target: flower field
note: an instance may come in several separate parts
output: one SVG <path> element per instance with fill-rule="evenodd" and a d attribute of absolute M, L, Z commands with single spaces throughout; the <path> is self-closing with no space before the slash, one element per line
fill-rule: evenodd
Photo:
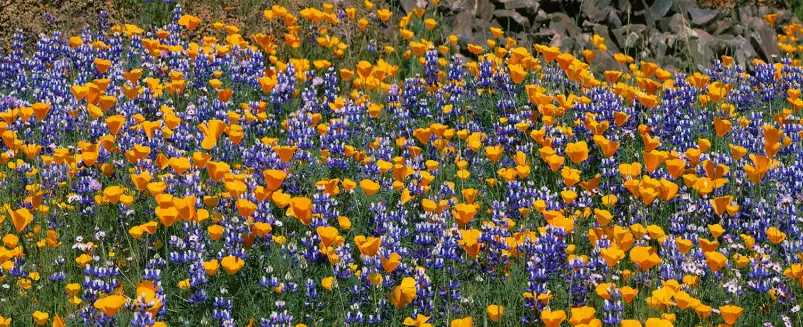
<path fill-rule="evenodd" d="M 110 23 L 102 13 L 98 25 L 73 35 L 56 31 L 31 39 L 16 34 L 10 50 L 0 58 L 0 237 L 0 326 L 548 326 L 643 326 L 802 326 L 797 298 L 803 294 L 803 216 L 803 120 L 803 63 L 794 56 L 803 25 L 784 25 L 778 46 L 788 54 L 766 62 L 755 58 L 749 71 L 724 55 L 707 71 L 671 71 L 624 53 L 610 53 L 602 36 L 593 35 L 594 46 L 574 55 L 544 44 L 525 44 L 492 27 L 490 39 L 480 44 L 466 42 L 441 27 L 442 15 L 429 4 L 406 14 L 382 2 L 365 1 L 351 6 L 324 4 L 297 9 L 274 4 L 263 11 L 264 30 L 242 32 L 238 26 L 202 19 L 174 4 L 165 14 L 172 22 L 154 27 Z M 613 55 L 620 69 L 599 70 L 594 59 L 601 54 Z M 774 26 L 777 13 L 762 17 Z"/>

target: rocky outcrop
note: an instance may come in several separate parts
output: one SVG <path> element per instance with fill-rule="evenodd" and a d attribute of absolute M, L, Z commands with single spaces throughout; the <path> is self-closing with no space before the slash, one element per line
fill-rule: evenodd
<path fill-rule="evenodd" d="M 447 18 L 444 23 L 451 24 L 451 31 L 465 43 L 484 44 L 490 36 L 489 27 L 500 27 L 506 30 L 506 34 L 524 43 L 541 43 L 559 47 L 561 51 L 579 54 L 582 50 L 592 48 L 591 39 L 594 34 L 604 37 L 609 53 L 597 55 L 596 63 L 600 69 L 614 68 L 616 61 L 608 60 L 613 53 L 623 52 L 639 60 L 653 61 L 668 69 L 706 69 L 723 55 L 731 56 L 736 63 L 752 69 L 752 58 L 759 58 L 770 62 L 779 60 L 783 53 L 779 50 L 777 33 L 783 33 L 782 26 L 800 21 L 788 11 L 750 5 L 730 8 L 699 8 L 695 0 L 441 0 L 438 8 Z M 415 8 L 416 0 L 402 1 L 405 11 Z M 763 16 L 778 13 L 777 20 L 772 24 Z"/>

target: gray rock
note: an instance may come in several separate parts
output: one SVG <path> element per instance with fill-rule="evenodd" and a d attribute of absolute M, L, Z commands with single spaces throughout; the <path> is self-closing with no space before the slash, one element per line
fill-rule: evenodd
<path fill-rule="evenodd" d="M 617 28 L 622 27 L 623 24 L 618 14 L 615 10 L 611 10 L 613 11 L 610 11 L 607 19 L 607 23 L 609 27 L 613 28 Z"/>
<path fill-rule="evenodd" d="M 540 7 L 540 0 L 500 0 L 499 2 L 503 4 L 505 9 L 520 10 L 525 11 L 529 14 L 533 14 L 537 13 L 537 12 Z"/>
<path fill-rule="evenodd" d="M 757 15 L 757 11 L 755 7 L 750 5 L 744 5 L 737 8 L 737 15 L 739 19 L 739 21 L 743 23 L 747 23 L 750 19 L 751 18 Z"/>
<path fill-rule="evenodd" d="M 720 11 L 712 9 L 688 8 L 688 12 L 692 23 L 695 26 L 704 26 L 716 19 Z"/>
<path fill-rule="evenodd" d="M 622 69 L 621 65 L 615 60 L 611 52 L 601 52 L 603 53 L 598 53 L 590 65 L 593 67 L 591 68 L 601 72 L 607 70 L 618 70 Z"/>
<path fill-rule="evenodd" d="M 476 0 L 477 2 L 476 10 L 475 14 L 479 16 L 485 21 L 490 21 L 493 15 L 493 11 L 495 10 L 495 6 L 488 0 Z"/>
<path fill-rule="evenodd" d="M 578 36 L 581 32 L 581 28 L 576 25 L 575 20 L 564 13 L 552 13 L 550 17 L 551 17 L 551 22 L 549 28 L 555 31 L 556 33 L 565 35 L 572 38 Z"/>
<path fill-rule="evenodd" d="M 671 12 L 685 14 L 689 8 L 693 8 L 697 6 L 697 4 L 695 0 L 674 0 L 672 5 L 671 8 Z"/>
<path fill-rule="evenodd" d="M 568 36 L 564 33 L 561 33 L 552 29 L 548 29 L 545 33 L 551 33 L 551 37 L 548 45 L 553 46 L 559 48 L 561 52 L 567 52 L 571 51 L 574 45 L 574 38 Z"/>
<path fill-rule="evenodd" d="M 614 4 L 618 10 L 623 13 L 627 13 L 632 11 L 632 7 L 631 2 L 630 0 L 614 0 L 617 2 Z M 634 0 L 637 1 L 641 1 L 639 0 Z"/>
<path fill-rule="evenodd" d="M 649 15 L 653 20 L 657 20 L 663 17 L 668 13 L 671 8 L 673 4 L 673 0 L 655 0 L 648 10 Z"/>
<path fill-rule="evenodd" d="M 675 13 L 675 14 L 669 17 L 665 17 L 659 20 L 657 27 L 661 32 L 665 32 L 678 33 L 686 24 L 683 16 L 679 13 Z"/>
<path fill-rule="evenodd" d="M 737 34 L 734 28 L 736 24 L 731 18 L 725 18 L 716 21 L 714 30 L 713 35 L 733 34 Z"/>
<path fill-rule="evenodd" d="M 740 35 L 744 36 L 746 33 L 746 29 L 745 25 L 739 22 L 735 22 L 731 29 L 733 35 Z"/>
<path fill-rule="evenodd" d="M 458 13 L 459 14 L 455 15 L 452 24 L 452 33 L 459 37 L 462 41 L 468 42 L 473 34 L 473 29 L 475 21 L 475 15 L 467 11 Z"/>
<path fill-rule="evenodd" d="M 647 28 L 644 24 L 630 24 L 610 31 L 617 44 L 620 49 L 634 48 L 641 46 L 643 39 L 643 35 Z"/>
<path fill-rule="evenodd" d="M 425 8 L 427 4 L 427 0 L 401 0 L 401 4 L 405 12 L 409 13 L 413 11 L 414 9 L 419 8 Z"/>
<path fill-rule="evenodd" d="M 534 44 L 536 43 L 536 39 L 534 38 L 534 34 L 530 31 L 523 31 L 514 35 L 515 38 L 519 44 Z"/>
<path fill-rule="evenodd" d="M 736 36 L 724 35 L 717 38 L 712 43 L 712 47 L 715 52 L 733 57 L 735 63 L 741 66 L 748 67 L 752 66 L 752 59 L 758 56 L 757 52 L 753 47 L 750 42 L 741 36 Z"/>
<path fill-rule="evenodd" d="M 551 20 L 550 16 L 544 11 L 545 10 L 539 9 L 535 17 L 534 21 L 539 23 L 543 23 L 551 21 Z"/>
<path fill-rule="evenodd" d="M 782 29 L 783 26 L 794 22 L 789 21 L 793 18 L 798 18 L 790 12 L 786 10 L 778 12 L 779 16 L 775 26 L 776 28 L 779 32 L 783 32 Z"/>
<path fill-rule="evenodd" d="M 648 39 L 649 47 L 651 51 L 651 57 L 656 61 L 660 62 L 667 53 L 670 47 L 671 47 L 671 43 L 668 39 L 671 33 L 662 33 L 654 29 L 649 31 L 649 35 Z"/>
<path fill-rule="evenodd" d="M 715 38 L 710 34 L 704 30 L 700 29 L 693 29 L 693 33 L 692 37 L 700 40 L 710 45 L 710 44 Z"/>
<path fill-rule="evenodd" d="M 488 21 L 480 19 L 475 19 L 473 26 L 473 32 L 471 36 L 471 42 L 477 44 L 485 44 L 486 40 L 492 38 L 489 28 L 493 26 L 496 27 L 502 27 L 494 21 Z"/>
<path fill-rule="evenodd" d="M 590 21 L 596 23 L 602 22 L 608 18 L 610 13 L 614 11 L 614 8 L 610 6 L 610 0 L 584 0 L 581 5 L 582 15 Z"/>
<path fill-rule="evenodd" d="M 505 30 L 510 30 L 511 28 L 515 30 L 529 30 L 531 25 L 529 19 L 518 12 L 514 10 L 508 9 L 503 9 L 499 10 L 495 10 L 493 13 L 496 19 Z"/>
<path fill-rule="evenodd" d="M 692 32 L 698 37 L 689 38 L 688 43 L 688 49 L 695 69 L 702 71 L 708 68 L 715 58 L 716 56 L 711 46 L 711 44 L 714 39 L 712 36 L 703 30 L 696 29 Z"/>
<path fill-rule="evenodd" d="M 477 8 L 477 0 L 444 0 L 438 5 L 442 10 L 447 11 L 452 14 L 455 14 L 463 12 L 476 13 Z M 404 7 L 406 12 L 410 2 L 414 3 L 417 0 L 406 0 L 402 2 L 403 9 Z M 414 5 L 412 8 L 416 8 Z"/>
<path fill-rule="evenodd" d="M 780 52 L 777 44 L 778 40 L 775 31 L 764 19 L 757 17 L 752 17 L 747 23 L 750 43 L 765 62 L 770 60 Z"/>

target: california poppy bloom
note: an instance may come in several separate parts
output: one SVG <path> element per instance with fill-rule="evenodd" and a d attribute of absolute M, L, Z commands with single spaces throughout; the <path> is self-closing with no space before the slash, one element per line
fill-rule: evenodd
<path fill-rule="evenodd" d="M 473 219 L 477 212 L 476 206 L 470 204 L 466 204 L 460 203 L 455 206 L 455 210 L 452 211 L 452 215 L 457 223 L 459 227 L 463 227 L 469 223 Z"/>
<path fill-rule="evenodd" d="M 231 256 L 231 255 L 223 258 L 220 263 L 226 271 L 227 273 L 232 274 L 236 273 L 244 266 L 245 262 L 240 258 L 236 256 Z"/>
<path fill-rule="evenodd" d="M 450 327 L 474 327 L 473 317 L 463 317 L 465 318 L 455 319 L 450 322 Z"/>
<path fill-rule="evenodd" d="M 189 30 L 193 30 L 200 24 L 201 20 L 201 19 L 195 16 L 189 15 L 183 15 L 179 18 L 178 23 L 178 25 L 182 26 L 188 29 Z"/>
<path fill-rule="evenodd" d="M 93 306 L 97 309 L 101 311 L 105 314 L 110 317 L 116 316 L 119 311 L 122 307 L 127 301 L 125 297 L 118 295 L 110 295 L 97 300 L 94 302 Z"/>
<path fill-rule="evenodd" d="M 368 256 L 375 256 L 377 253 L 381 244 L 381 239 L 374 237 L 366 237 L 362 235 L 359 235 L 354 238 L 354 241 L 358 248 L 361 254 Z"/>
<path fill-rule="evenodd" d="M 661 258 L 657 255 L 655 249 L 650 247 L 642 246 L 636 246 L 630 250 L 630 259 L 636 262 L 642 270 L 648 270 L 661 262 Z"/>
<path fill-rule="evenodd" d="M 392 292 L 388 297 L 395 307 L 399 309 L 403 308 L 408 304 L 412 302 L 417 296 L 417 284 L 414 278 L 410 277 L 404 277 L 399 285 L 393 287 Z"/>
<path fill-rule="evenodd" d="M 501 319 L 504 313 L 504 307 L 495 304 L 491 304 L 486 307 L 486 310 L 489 317 L 493 322 L 497 322 L 498 323 Z M 543 310 L 542 312 L 542 320 L 543 318 Z M 565 312 L 564 314 L 564 319 L 565 317 Z M 553 325 L 556 326 L 558 325 Z"/>
<path fill-rule="evenodd" d="M 41 326 L 42 325 L 46 325 L 49 320 L 49 314 L 46 312 L 42 312 L 37 310 L 33 312 L 32 316 L 34 323 Z"/>
<path fill-rule="evenodd" d="M 305 225 L 309 225 L 312 217 L 312 202 L 309 198 L 303 197 L 299 197 L 295 198 L 292 198 L 289 202 L 290 205 L 287 211 L 287 215 L 295 217 L 301 222 Z"/>
<path fill-rule="evenodd" d="M 730 325 L 735 325 L 737 320 L 741 315 L 743 311 L 743 308 L 738 306 L 732 305 L 726 305 L 724 306 L 720 306 L 719 309 L 722 316 L 726 323 Z"/>

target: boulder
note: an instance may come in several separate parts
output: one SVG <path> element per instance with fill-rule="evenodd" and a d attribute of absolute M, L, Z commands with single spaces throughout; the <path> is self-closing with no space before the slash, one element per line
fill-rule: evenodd
<path fill-rule="evenodd" d="M 648 42 L 651 53 L 650 57 L 656 61 L 656 62 L 660 62 L 667 54 L 669 49 L 672 45 L 674 39 L 671 33 L 663 33 L 654 29 L 649 31 Z"/>
<path fill-rule="evenodd" d="M 619 13 L 615 10 L 611 10 L 613 11 L 610 11 L 608 16 L 607 19 L 607 23 L 610 28 L 617 28 L 622 27 L 623 24 L 621 19 L 619 17 Z"/>
<path fill-rule="evenodd" d="M 673 4 L 673 0 L 655 0 L 652 4 L 647 10 L 649 17 L 653 20 L 657 20 L 663 17 L 668 13 L 671 8 Z"/>
<path fill-rule="evenodd" d="M 565 34 L 556 32 L 552 34 L 552 38 L 548 44 L 549 46 L 553 46 L 559 48 L 561 52 L 570 52 L 572 49 L 575 43 L 573 38 L 569 37 Z"/>
<path fill-rule="evenodd" d="M 540 0 L 500 0 L 499 2 L 503 5 L 505 9 L 516 10 L 522 12 L 522 14 L 532 15 L 536 14 L 540 6 Z"/>
<path fill-rule="evenodd" d="M 452 23 L 452 33 L 457 36 L 464 41 L 468 41 L 472 36 L 473 32 L 473 28 L 475 21 L 475 17 L 473 13 L 467 12 L 461 12 L 454 16 Z"/>
<path fill-rule="evenodd" d="M 756 16 L 757 14 L 757 9 L 753 6 L 748 5 L 744 5 L 737 8 L 736 11 L 737 16 L 740 22 L 745 23 L 747 23 L 751 18 Z"/>
<path fill-rule="evenodd" d="M 686 14 L 689 8 L 693 8 L 697 6 L 697 2 L 694 0 L 674 0 L 671 6 L 671 7 L 670 11 L 675 13 Z"/>
<path fill-rule="evenodd" d="M 647 28 L 644 24 L 630 24 L 610 31 L 617 44 L 620 49 L 634 48 L 639 47 L 642 43 L 643 39 L 643 35 Z"/>
<path fill-rule="evenodd" d="M 463 12 L 476 13 L 476 0 L 444 0 L 440 2 L 439 7 L 442 10 L 452 15 Z M 415 3 L 415 0 L 406 0 L 402 2 L 402 6 L 406 12 L 411 3 Z M 416 8 L 414 5 L 412 8 Z"/>
<path fill-rule="evenodd" d="M 563 13 L 553 13 L 550 18 L 552 19 L 548 28 L 557 32 L 555 33 L 563 34 L 569 37 L 577 37 L 581 33 L 581 29 L 576 24 L 574 19 Z"/>
<path fill-rule="evenodd" d="M 703 71 L 710 67 L 711 63 L 715 60 L 716 56 L 711 45 L 714 39 L 714 37 L 705 31 L 700 29 L 694 29 L 692 36 L 688 40 L 688 48 L 695 70 Z"/>
<path fill-rule="evenodd" d="M 549 15 L 544 10 L 540 9 L 539 9 L 536 14 L 534 20 L 535 22 L 540 23 L 546 23 L 552 20 Z"/>
<path fill-rule="evenodd" d="M 614 5 L 619 11 L 623 13 L 627 13 L 632 11 L 633 7 L 631 3 L 631 0 L 613 0 L 615 1 Z M 639 0 L 633 0 L 636 1 L 641 1 Z"/>
<path fill-rule="evenodd" d="M 581 5 L 582 12 L 582 16 L 588 20 L 594 23 L 598 23 L 608 19 L 611 12 L 615 11 L 611 4 L 610 0 L 584 0 Z"/>
<path fill-rule="evenodd" d="M 730 18 L 725 18 L 716 21 L 713 31 L 713 35 L 733 34 L 732 35 L 738 34 L 737 28 L 733 28 L 736 26 L 736 22 Z"/>
<path fill-rule="evenodd" d="M 774 11 L 769 8 L 765 6 L 759 6 L 758 9 L 758 13 L 757 13 L 759 17 L 762 17 L 767 14 L 770 14 Z"/>
<path fill-rule="evenodd" d="M 693 26 L 698 27 L 704 26 L 716 19 L 719 14 L 719 10 L 711 9 L 689 8 L 688 13 Z"/>
<path fill-rule="evenodd" d="M 741 36 L 722 35 L 724 36 L 717 37 L 712 43 L 712 47 L 715 52 L 722 55 L 727 55 L 733 57 L 734 62 L 738 65 L 746 67 L 752 66 L 752 59 L 758 56 L 756 51 L 748 40 Z"/>
<path fill-rule="evenodd" d="M 401 0 L 401 5 L 405 12 L 409 13 L 413 11 L 414 9 L 419 8 L 425 8 L 427 4 L 427 0 Z M 457 0 L 461 2 L 466 2 L 466 0 Z"/>
<path fill-rule="evenodd" d="M 495 6 L 488 0 L 476 0 L 477 2 L 475 14 L 479 16 L 482 20 L 486 21 L 490 21 L 493 16 L 493 11 L 495 10 Z"/>
<path fill-rule="evenodd" d="M 681 31 L 683 27 L 687 24 L 683 16 L 679 13 L 676 13 L 671 16 L 660 19 L 656 27 L 662 32 L 666 32 L 677 33 Z"/>
<path fill-rule="evenodd" d="M 594 68 L 600 71 L 611 70 L 617 70 L 622 69 L 621 65 L 615 60 L 611 52 L 603 52 L 597 54 L 591 64 Z"/>
<path fill-rule="evenodd" d="M 761 58 L 767 61 L 771 59 L 779 54 L 779 49 L 777 44 L 778 40 L 774 28 L 769 25 L 763 18 L 755 17 L 751 17 L 747 24 L 748 33 L 750 42 L 754 49 L 757 51 Z"/>
<path fill-rule="evenodd" d="M 529 30 L 531 26 L 529 19 L 521 14 L 515 10 L 509 9 L 502 9 L 500 10 L 495 10 L 493 13 L 494 17 L 505 30 L 520 31 L 525 30 Z"/>

